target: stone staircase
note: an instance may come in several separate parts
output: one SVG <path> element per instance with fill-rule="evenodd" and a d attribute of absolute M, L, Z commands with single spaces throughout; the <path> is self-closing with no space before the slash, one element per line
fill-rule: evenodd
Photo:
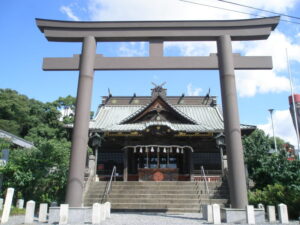
<path fill-rule="evenodd" d="M 154 182 L 150 181 L 144 182 L 132 181 L 126 182 L 120 181 L 112 182 L 112 189 L 107 200 L 111 202 L 113 211 L 143 211 L 174 212 L 201 212 L 201 205 L 217 203 L 224 206 L 228 204 L 229 195 L 227 183 L 222 181 L 210 182 L 208 184 L 210 195 L 206 194 L 205 182 L 177 181 Z M 93 203 L 100 202 L 106 186 L 106 182 L 92 182 L 84 200 L 84 206 L 92 206 Z"/>

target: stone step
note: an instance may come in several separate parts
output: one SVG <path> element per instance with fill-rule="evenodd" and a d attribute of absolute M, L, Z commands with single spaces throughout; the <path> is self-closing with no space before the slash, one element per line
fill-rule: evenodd
<path fill-rule="evenodd" d="M 124 188 L 120 188 L 112 187 L 111 192 L 121 192 L 128 191 L 126 192 L 132 191 L 130 192 L 140 191 L 144 192 L 159 191 L 192 191 L 202 193 L 206 193 L 207 189 L 205 188 L 201 189 L 193 188 L 180 188 L 182 187 L 174 188 L 168 188 L 162 187 L 164 188 L 159 187 L 155 188 L 138 188 L 134 187 Z M 228 188 L 222 187 L 223 188 L 214 189 L 210 188 L 208 189 L 209 193 L 222 192 L 228 192 Z M 106 190 L 105 189 L 91 188 L 90 187 L 89 192 L 98 193 L 102 193 Z"/>
<path fill-rule="evenodd" d="M 204 182 L 177 181 L 157 182 L 152 181 L 142 182 L 137 181 L 127 182 L 120 181 L 120 182 L 112 182 L 112 189 L 107 200 L 112 203 L 112 211 L 148 211 L 181 212 L 200 212 L 202 206 L 200 205 L 216 203 L 223 205 L 227 204 L 229 195 L 227 185 L 221 182 L 211 182 L 207 184 L 211 195 L 206 194 L 206 187 Z M 85 206 L 91 206 L 93 203 L 100 202 L 106 186 L 108 182 L 95 182 L 90 185 L 88 193 L 86 194 L 84 202 Z"/>
<path fill-rule="evenodd" d="M 121 189 L 119 190 L 131 188 L 140 189 L 175 189 L 179 188 L 184 189 L 206 189 L 206 186 L 202 185 L 201 186 L 191 185 L 148 185 L 150 186 L 144 185 L 114 185 L 113 183 L 112 188 L 117 189 Z M 224 188 L 224 186 L 208 186 L 209 189 L 217 189 Z M 91 186 L 91 188 L 98 189 L 106 189 L 100 186 Z"/>
<path fill-rule="evenodd" d="M 209 193 L 208 193 L 204 190 L 198 190 L 200 191 L 194 190 L 186 190 L 182 189 L 178 190 L 162 190 L 158 189 L 148 190 L 139 190 L 135 189 L 129 190 L 123 190 L 121 191 L 114 189 L 112 190 L 111 190 L 109 194 L 111 195 L 112 194 L 139 194 L 137 195 L 144 194 L 150 194 L 154 195 L 165 194 L 170 194 L 174 195 L 179 194 L 199 194 L 197 195 L 205 194 L 209 194 L 213 195 L 218 194 L 227 195 L 229 194 L 228 190 L 222 189 L 224 190 L 209 190 Z M 93 190 L 95 191 L 90 191 L 89 190 L 88 195 L 101 195 L 105 192 L 103 191 Z"/>
<path fill-rule="evenodd" d="M 224 193 L 224 194 L 217 193 L 215 194 L 193 194 L 195 193 L 189 194 L 185 193 L 181 194 L 154 194 L 144 193 L 140 194 L 132 193 L 111 193 L 108 195 L 112 198 L 151 198 L 155 199 L 176 198 L 184 199 L 203 198 L 209 198 L 209 196 L 212 198 L 223 198 L 228 196 L 228 195 Z M 90 193 L 86 195 L 86 198 L 102 198 L 102 195 L 104 194 L 92 194 Z"/>
<path fill-rule="evenodd" d="M 196 191 L 200 191 L 205 192 L 207 189 L 208 188 L 187 187 L 117 187 L 113 186 L 111 189 L 111 191 L 118 191 L 122 192 L 123 191 L 127 191 L 131 190 L 133 191 L 137 190 L 142 191 L 161 190 L 163 191 L 166 190 L 183 190 Z M 211 187 L 207 190 L 212 191 L 222 191 L 227 190 L 229 189 L 225 187 L 211 188 Z M 90 191 L 95 192 L 104 191 L 107 189 L 95 187 L 90 187 L 89 190 Z"/>
<path fill-rule="evenodd" d="M 146 209 L 150 211 L 154 209 L 162 209 L 171 208 L 184 209 L 188 209 L 192 210 L 193 209 L 198 209 L 198 211 L 201 207 L 201 205 L 214 204 L 219 204 L 220 206 L 224 206 L 229 202 L 225 200 L 220 200 L 212 202 L 212 201 L 205 199 L 207 200 L 203 200 L 199 201 L 201 202 L 184 204 L 180 203 L 163 203 L 135 202 L 128 202 L 124 203 L 116 202 L 111 202 L 112 206 L 112 210 L 117 209 L 121 210 L 122 208 L 123 210 L 130 209 L 137 209 L 141 210 L 142 209 Z M 91 201 L 87 201 L 83 204 L 87 207 L 91 206 L 95 203 L 99 203 L 99 201 L 95 201 L 89 200 Z"/>
<path fill-rule="evenodd" d="M 199 204 L 204 201 L 204 202 L 208 202 L 212 199 L 131 199 L 127 198 L 118 199 L 108 198 L 108 202 L 109 201 L 112 203 L 143 203 L 164 204 L 177 204 L 186 205 L 195 204 Z M 227 201 L 223 199 L 214 199 L 213 198 L 214 202 L 226 203 Z"/>
<path fill-rule="evenodd" d="M 110 192 L 111 194 L 120 193 L 124 193 L 128 194 L 130 193 L 141 194 L 145 193 L 146 194 L 165 194 L 163 193 L 170 194 L 192 193 L 199 194 L 206 194 L 207 192 L 206 189 L 199 190 L 195 189 L 159 189 L 161 188 L 153 189 L 117 189 L 113 188 Z M 214 190 L 216 189 L 209 189 L 209 192 L 207 193 L 213 194 L 219 193 L 224 194 L 229 194 L 228 189 L 223 188 L 225 189 Z M 105 191 L 106 190 L 96 189 L 90 189 L 88 193 L 95 195 L 103 194 Z"/>
<path fill-rule="evenodd" d="M 202 198 L 188 199 L 180 199 L 168 198 L 163 199 L 143 198 L 137 198 L 139 199 L 131 198 L 115 198 L 109 197 L 108 200 L 109 201 L 113 203 L 119 202 L 120 203 L 158 203 L 156 204 L 169 203 L 188 204 L 193 203 L 195 204 L 203 202 L 201 201 L 206 201 L 223 202 L 221 203 L 227 202 L 227 199 L 219 198 L 209 198 L 206 196 Z M 94 198 L 86 198 L 86 202 L 90 202 L 91 201 L 95 202 L 100 201 L 100 199 Z"/>
<path fill-rule="evenodd" d="M 109 193 L 111 194 L 115 194 L 120 193 L 124 195 L 128 194 L 133 193 L 137 195 L 144 194 L 150 194 L 154 195 L 163 194 L 197 194 L 197 192 L 192 190 L 151 190 L 147 191 L 139 190 L 125 190 L 121 192 L 115 191 L 113 190 Z M 212 194 L 218 193 L 220 192 L 209 192 Z M 204 191 L 203 193 L 205 193 Z M 201 195 L 201 192 L 200 193 Z"/>
<path fill-rule="evenodd" d="M 115 187 L 116 185 L 121 186 L 127 185 L 134 186 L 153 186 L 151 185 L 160 186 L 167 186 L 186 185 L 192 185 L 196 186 L 197 185 L 201 185 L 205 186 L 206 185 L 205 182 L 201 182 L 185 181 L 163 181 L 159 182 L 151 181 L 147 181 L 143 182 L 139 181 L 131 181 L 125 182 L 121 181 L 112 182 L 112 183 Z M 210 186 L 219 186 L 223 184 L 222 182 L 208 182 L 207 185 Z M 106 182 L 94 182 L 93 185 L 106 186 Z"/>
<path fill-rule="evenodd" d="M 163 209 L 165 210 L 171 208 L 182 209 L 201 210 L 201 204 L 192 204 L 188 205 L 176 204 L 166 204 L 140 203 L 115 203 L 117 204 L 112 203 L 112 209 L 148 209 L 146 210 L 155 209 Z M 206 204 L 205 202 L 204 204 Z M 207 204 L 209 204 L 208 202 Z"/>

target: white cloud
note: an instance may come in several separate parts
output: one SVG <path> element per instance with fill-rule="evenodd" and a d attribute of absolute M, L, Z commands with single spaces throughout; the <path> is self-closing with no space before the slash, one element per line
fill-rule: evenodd
<path fill-rule="evenodd" d="M 245 55 L 252 56 L 259 56 L 268 55 L 272 56 L 274 69 L 277 72 L 282 71 L 286 71 L 287 67 L 287 62 L 286 51 L 288 49 L 289 59 L 300 63 L 300 54 L 299 56 L 300 49 L 300 45 L 295 43 L 283 33 L 277 30 L 275 30 L 267 40 L 260 41 L 244 42 L 239 42 L 237 47 L 235 43 L 233 44 L 234 50 L 239 50 L 244 51 Z"/>
<path fill-rule="evenodd" d="M 279 0 L 263 0 L 265 1 L 257 0 L 240 0 L 239 3 L 242 4 L 253 6 L 257 8 L 261 8 L 267 10 L 283 13 L 287 12 L 290 8 L 291 10 L 297 2 L 297 0 L 283 0 L 285 1 Z"/>
<path fill-rule="evenodd" d="M 144 42 L 129 42 L 127 43 L 123 42 L 120 47 L 118 56 L 127 57 L 140 56 L 144 56 L 146 55 L 148 51 L 146 48 L 146 43 Z"/>
<path fill-rule="evenodd" d="M 229 19 L 238 19 L 249 18 L 250 15 L 226 11 L 225 10 L 204 6 L 189 3 L 178 0 L 132 0 L 89 0 L 89 8 L 91 20 L 200 20 Z M 265 1 L 257 0 L 240 0 L 238 3 L 264 9 L 284 13 L 293 8 L 297 2 L 297 0 L 263 0 Z M 201 4 L 205 4 L 233 10 L 257 14 L 265 15 L 265 13 L 242 7 L 218 1 L 217 0 L 204 2 L 197 0 L 190 0 L 190 1 Z"/>
<path fill-rule="evenodd" d="M 187 95 L 190 96 L 199 96 L 202 91 L 202 89 L 200 88 L 193 87 L 191 83 L 190 82 L 187 86 Z"/>
<path fill-rule="evenodd" d="M 191 4 L 177 0 L 154 0 L 150 1 L 146 0 L 90 0 L 89 5 L 89 10 L 91 14 L 91 19 L 94 20 L 162 20 L 194 20 L 207 19 L 205 20 L 214 19 L 220 19 L 247 18 L 247 15 L 240 14 L 234 13 L 229 14 L 228 12 L 203 6 Z M 229 8 L 237 8 L 234 6 L 230 6 L 221 3 L 217 3 Z"/>
<path fill-rule="evenodd" d="M 275 136 L 277 136 L 286 141 L 292 144 L 296 147 L 297 147 L 297 140 L 296 133 L 289 110 L 276 110 L 273 112 L 273 116 L 274 130 Z M 273 137 L 272 122 L 270 117 L 268 119 L 268 123 L 266 124 L 257 125 L 259 126 L 257 127 L 265 131 L 265 133 L 272 137 Z"/>
<path fill-rule="evenodd" d="M 285 77 L 281 76 L 277 76 L 274 72 L 275 71 L 267 70 L 250 70 L 248 71 L 236 71 L 237 90 L 241 98 L 242 97 L 252 97 L 259 93 L 259 94 L 274 93 L 286 92 L 290 90 L 290 85 L 289 80 Z"/>
<path fill-rule="evenodd" d="M 209 53 L 214 53 L 217 51 L 216 48 L 216 42 L 166 42 L 165 41 L 164 46 L 165 51 L 171 50 L 172 48 L 177 49 L 182 56 L 203 56 L 211 54 Z"/>
<path fill-rule="evenodd" d="M 80 18 L 76 16 L 70 7 L 66 6 L 61 6 L 60 9 L 61 12 L 66 14 L 69 18 L 75 21 L 79 21 L 80 19 Z"/>
<path fill-rule="evenodd" d="M 245 55 L 252 56 L 272 56 L 274 71 L 267 70 L 261 71 L 252 70 L 244 71 L 237 71 L 237 88 L 241 97 L 250 97 L 254 96 L 258 93 L 262 94 L 267 93 L 275 93 L 286 92 L 290 91 L 290 85 L 288 77 L 287 63 L 286 50 L 288 50 L 289 57 L 291 61 L 295 61 L 300 63 L 300 55 L 298 54 L 300 51 L 300 45 L 295 44 L 287 37 L 279 31 L 274 31 L 268 40 L 261 41 L 247 42 L 242 42 L 234 43 L 233 46 L 234 50 L 242 50 Z M 279 73 L 285 74 L 285 76 L 280 76 Z"/>
<path fill-rule="evenodd" d="M 252 17 L 249 15 L 241 14 L 188 3 L 178 0 L 154 0 L 150 1 L 146 0 L 89 0 L 88 9 L 92 20 L 112 21 L 149 20 L 200 20 L 233 19 L 246 19 Z M 258 94 L 288 92 L 289 88 L 286 59 L 286 48 L 288 49 L 290 60 L 295 62 L 300 63 L 300 45 L 292 42 L 294 41 L 287 37 L 286 34 L 277 30 L 271 34 L 270 39 L 263 41 L 237 42 L 233 42 L 233 51 L 249 56 L 273 56 L 274 71 L 237 71 L 237 88 L 241 97 L 252 97 Z M 165 42 L 165 50 L 186 56 L 208 55 L 217 52 L 215 42 Z M 263 0 L 241 0 L 237 3 L 282 13 L 285 13 L 294 8 L 298 0 Z M 190 1 L 218 6 L 219 7 L 267 16 L 272 16 L 260 11 L 245 8 L 212 0 L 207 2 L 202 2 L 198 0 L 190 0 Z M 128 46 L 121 46 L 120 50 L 122 56 L 136 56 L 145 49 L 129 49 Z"/>

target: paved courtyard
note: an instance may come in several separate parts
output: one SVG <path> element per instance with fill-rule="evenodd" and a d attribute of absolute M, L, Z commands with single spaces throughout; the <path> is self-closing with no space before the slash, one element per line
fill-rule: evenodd
<path fill-rule="evenodd" d="M 102 222 L 101 225 L 190 225 L 209 224 L 201 218 L 201 214 L 191 213 L 183 213 L 185 214 L 177 213 L 112 213 L 112 218 Z M 19 225 L 24 224 L 24 216 L 12 216 L 6 225 Z M 288 224 L 293 225 L 299 224 L 299 221 L 292 221 Z M 35 220 L 34 225 L 43 224 L 48 224 L 46 223 L 39 223 Z M 278 223 L 272 223 L 272 225 L 280 224 Z M 263 225 L 268 225 L 268 223 L 264 223 Z M 87 224 L 89 223 L 84 223 Z"/>

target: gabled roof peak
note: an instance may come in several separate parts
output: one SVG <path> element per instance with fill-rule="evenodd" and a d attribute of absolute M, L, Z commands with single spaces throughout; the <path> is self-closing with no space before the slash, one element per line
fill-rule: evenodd
<path fill-rule="evenodd" d="M 160 95 L 158 95 L 147 105 L 128 117 L 121 121 L 120 124 L 139 123 L 143 123 L 151 121 L 166 121 L 185 124 L 197 124 L 197 122 L 183 113 L 167 102 L 167 100 Z"/>

